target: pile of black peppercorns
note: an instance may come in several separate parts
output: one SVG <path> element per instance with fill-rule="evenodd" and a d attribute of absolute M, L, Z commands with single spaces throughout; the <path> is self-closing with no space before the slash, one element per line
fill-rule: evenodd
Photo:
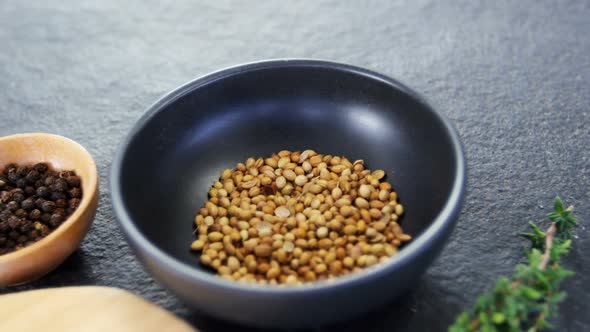
<path fill-rule="evenodd" d="M 63 223 L 69 215 L 73 213 L 80 204 L 82 196 L 81 181 L 74 171 L 53 171 L 46 163 L 39 163 L 31 167 L 13 164 L 8 164 L 0 174 L 0 255 L 12 252 L 27 246 L 46 236 Z"/>

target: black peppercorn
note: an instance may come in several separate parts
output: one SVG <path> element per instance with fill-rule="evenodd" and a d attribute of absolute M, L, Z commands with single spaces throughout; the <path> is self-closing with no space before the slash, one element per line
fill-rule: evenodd
<path fill-rule="evenodd" d="M 7 221 L 8 219 L 12 214 L 11 212 L 4 209 L 4 210 L 0 212 L 0 221 Z"/>
<path fill-rule="evenodd" d="M 51 214 L 49 213 L 43 213 L 40 218 L 40 220 L 44 223 L 48 224 L 51 218 Z"/>
<path fill-rule="evenodd" d="M 32 197 L 29 197 L 21 202 L 21 208 L 27 211 L 28 211 L 32 210 L 35 206 L 35 203 Z"/>
<path fill-rule="evenodd" d="M 38 180 L 40 179 L 41 175 L 35 170 L 30 170 L 25 177 L 29 184 L 33 184 Z"/>
<path fill-rule="evenodd" d="M 62 215 L 58 214 L 54 214 L 51 216 L 50 223 L 53 227 L 57 227 L 64 221 L 64 217 Z"/>
<path fill-rule="evenodd" d="M 44 185 L 47 186 L 51 186 L 55 181 L 56 177 L 51 175 L 50 175 L 46 177 L 44 181 Z"/>
<path fill-rule="evenodd" d="M 40 234 L 39 230 L 33 229 L 29 232 L 29 236 L 31 239 L 35 239 L 39 237 L 40 235 Z"/>
<path fill-rule="evenodd" d="M 17 238 L 17 242 L 20 244 L 25 244 L 23 243 L 27 242 L 27 237 L 23 235 L 22 235 Z"/>
<path fill-rule="evenodd" d="M 68 177 L 66 180 L 69 186 L 72 187 L 79 187 L 81 183 L 80 177 L 78 176 L 73 175 L 73 176 Z"/>
<path fill-rule="evenodd" d="M 50 234 L 52 230 L 58 227 L 79 207 L 83 193 L 80 184 L 80 178 L 72 171 L 63 171 L 57 172 L 50 170 L 47 164 L 40 163 L 30 167 L 22 165 L 10 164 L 4 167 L 0 172 L 0 255 L 18 250 L 33 243 Z"/>
<path fill-rule="evenodd" d="M 18 188 L 22 188 L 24 189 L 28 184 L 27 180 L 24 178 L 20 178 L 16 181 L 16 185 Z"/>
<path fill-rule="evenodd" d="M 41 216 L 42 214 L 40 210 L 38 209 L 33 209 L 29 214 L 29 219 L 32 220 L 38 220 Z"/>
<path fill-rule="evenodd" d="M 36 192 L 35 187 L 31 186 L 28 186 L 24 188 L 24 192 L 26 196 L 32 196 L 36 194 Z"/>
<path fill-rule="evenodd" d="M 10 192 L 6 191 L 2 191 L 0 194 L 0 202 L 6 203 L 12 199 L 12 196 Z"/>
<path fill-rule="evenodd" d="M 55 210 L 56 206 L 55 202 L 51 201 L 45 201 L 42 205 L 42 210 L 45 212 L 51 213 L 52 212 Z"/>
<path fill-rule="evenodd" d="M 43 186 L 36 188 L 36 195 L 42 198 L 49 198 L 51 195 L 51 193 L 48 187 Z"/>
<path fill-rule="evenodd" d="M 24 193 L 22 189 L 14 189 L 12 192 L 12 200 L 18 203 L 22 202 L 25 198 L 25 197 Z"/>
<path fill-rule="evenodd" d="M 68 171 L 64 171 L 60 172 L 59 177 L 66 179 L 72 176 L 76 176 L 76 173 L 74 171 L 66 170 Z"/>
<path fill-rule="evenodd" d="M 74 209 L 78 208 L 79 205 L 81 201 L 79 198 L 73 198 L 69 200 L 69 207 Z"/>
<path fill-rule="evenodd" d="M 50 228 L 44 225 L 40 228 L 40 230 L 41 236 L 44 237 L 50 233 L 51 232 Z"/>
<path fill-rule="evenodd" d="M 19 230 L 21 233 L 25 233 L 29 231 L 32 227 L 32 222 L 27 220 L 23 220 L 19 228 Z"/>
<path fill-rule="evenodd" d="M 11 164 L 6 165 L 2 173 L 5 175 L 7 175 L 11 170 L 16 169 L 17 165 L 13 163 L 9 163 Z"/>
<path fill-rule="evenodd" d="M 16 169 L 16 173 L 17 173 L 19 177 L 23 177 L 29 172 L 30 168 L 26 166 L 18 166 Z"/>
<path fill-rule="evenodd" d="M 19 176 L 16 171 L 15 169 L 11 169 L 8 173 L 7 176 L 8 180 L 13 183 L 17 183 L 16 182 L 19 178 Z"/>
<path fill-rule="evenodd" d="M 66 212 L 64 208 L 56 208 L 54 212 L 52 213 L 57 214 L 59 214 L 65 217 L 66 216 Z"/>
<path fill-rule="evenodd" d="M 60 208 L 66 208 L 68 204 L 66 200 L 64 199 L 57 199 L 55 202 L 57 207 Z"/>
<path fill-rule="evenodd" d="M 19 227 L 21 224 L 21 219 L 13 215 L 12 216 L 8 218 L 8 224 L 11 229 L 15 229 Z"/>
<path fill-rule="evenodd" d="M 48 169 L 48 165 L 44 163 L 38 163 L 33 166 L 33 169 L 40 173 L 45 173 Z"/>
<path fill-rule="evenodd" d="M 57 178 L 52 186 L 52 190 L 64 192 L 68 190 L 68 185 L 66 180 L 62 178 Z"/>
<path fill-rule="evenodd" d="M 54 201 L 56 201 L 60 199 L 66 199 L 66 194 L 62 192 L 58 191 L 53 191 L 51 194 L 50 199 Z"/>
<path fill-rule="evenodd" d="M 37 198 L 35 201 L 35 206 L 39 209 L 41 209 L 43 204 L 45 201 L 45 199 L 41 198 Z"/>
<path fill-rule="evenodd" d="M 14 213 L 14 215 L 20 218 L 22 218 L 26 217 L 27 213 L 24 209 L 21 208 L 21 209 L 16 210 Z"/>
<path fill-rule="evenodd" d="M 70 197 L 71 198 L 81 198 L 82 193 L 80 188 L 72 188 L 68 193 Z"/>
<path fill-rule="evenodd" d="M 19 207 L 19 203 L 18 203 L 15 201 L 11 201 L 7 203 L 5 209 L 9 210 L 10 211 L 16 211 Z"/>

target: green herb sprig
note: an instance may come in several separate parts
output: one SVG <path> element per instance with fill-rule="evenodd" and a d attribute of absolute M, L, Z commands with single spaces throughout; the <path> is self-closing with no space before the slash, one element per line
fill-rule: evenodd
<path fill-rule="evenodd" d="M 560 283 L 566 278 L 571 276 L 575 273 L 560 266 L 560 259 L 570 251 L 571 247 L 572 231 L 577 225 L 576 218 L 572 215 L 573 207 L 565 208 L 561 199 L 557 197 L 554 204 L 554 211 L 546 215 L 551 222 L 549 228 L 544 233 L 535 223 L 530 223 L 531 232 L 520 234 L 531 242 L 531 248 L 526 250 L 526 264 L 518 265 L 514 274 L 510 278 L 502 277 L 497 281 L 492 291 L 479 297 L 473 307 L 459 315 L 453 325 L 449 327 L 449 332 L 478 331 L 484 332 L 491 331 L 526 331 L 530 332 L 553 328 L 548 320 L 558 314 L 558 305 L 567 295 L 559 289 Z"/>

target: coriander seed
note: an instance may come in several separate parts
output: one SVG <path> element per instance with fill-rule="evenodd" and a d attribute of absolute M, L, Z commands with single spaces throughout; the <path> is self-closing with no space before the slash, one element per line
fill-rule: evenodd
<path fill-rule="evenodd" d="M 267 158 L 249 158 L 232 169 L 225 169 L 209 191 L 209 199 L 194 219 L 197 237 L 190 249 L 201 252 L 200 263 L 214 269 L 225 278 L 245 282 L 293 285 L 336 277 L 361 270 L 384 261 L 397 253 L 399 246 L 411 240 L 411 236 L 405 233 L 397 222 L 404 211 L 391 184 L 387 184 L 385 170 L 367 170 L 362 160 L 351 162 L 346 157 L 320 154 L 312 150 L 294 151 L 283 150 Z M 76 192 L 66 191 L 69 200 L 67 210 L 76 204 Z M 64 203 L 59 200 L 55 200 L 55 215 Z M 55 190 L 59 179 L 48 185 Z"/>

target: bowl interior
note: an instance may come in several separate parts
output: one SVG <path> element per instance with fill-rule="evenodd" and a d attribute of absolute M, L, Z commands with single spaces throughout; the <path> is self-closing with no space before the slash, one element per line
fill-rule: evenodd
<path fill-rule="evenodd" d="M 456 154 L 447 127 L 429 107 L 403 86 L 370 73 L 346 67 L 297 64 L 276 66 L 264 66 L 242 70 L 235 69 L 198 80 L 163 99 L 139 122 L 125 147 L 117 184 L 126 210 L 140 232 L 161 250 L 183 262 L 200 269 L 198 255 L 188 250 L 193 239 L 193 219 L 198 209 L 203 205 L 209 188 L 225 168 L 229 168 L 251 156 L 268 156 L 283 149 L 296 150 L 313 149 L 321 153 L 347 156 L 350 160 L 363 159 L 368 168 L 385 170 L 406 211 L 401 223 L 407 233 L 417 237 L 431 224 L 446 202 L 456 176 Z"/>

